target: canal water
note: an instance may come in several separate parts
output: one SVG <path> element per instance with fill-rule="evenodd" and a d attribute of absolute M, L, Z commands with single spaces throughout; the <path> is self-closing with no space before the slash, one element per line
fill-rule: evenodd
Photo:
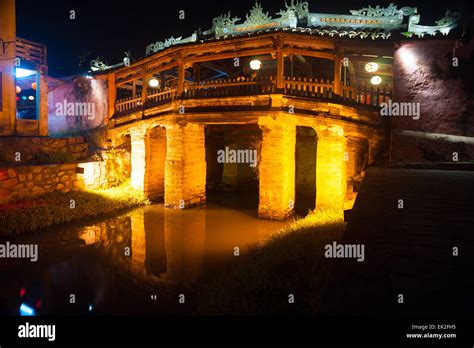
<path fill-rule="evenodd" d="M 38 244 L 39 259 L 36 263 L 25 259 L 2 259 L 0 263 L 1 280 L 0 295 L 0 315 L 18 315 L 21 307 L 38 315 L 65 314 L 131 314 L 150 315 L 192 313 L 197 304 L 197 288 L 202 280 L 226 271 L 244 258 L 249 249 L 273 235 L 287 223 L 258 219 L 255 196 L 220 194 L 208 197 L 208 203 L 204 206 L 183 210 L 166 209 L 162 203 L 141 207 L 117 215 L 98 218 L 82 223 L 72 223 L 16 238 L 0 239 L 0 243 Z M 241 256 L 235 256 L 237 248 Z"/>

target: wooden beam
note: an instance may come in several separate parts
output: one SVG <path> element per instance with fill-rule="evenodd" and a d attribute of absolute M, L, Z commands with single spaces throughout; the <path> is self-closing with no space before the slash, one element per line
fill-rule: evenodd
<path fill-rule="evenodd" d="M 267 48 L 263 49 L 256 49 L 241 51 L 237 51 L 225 53 L 215 54 L 203 56 L 188 57 L 185 59 L 185 63 L 190 63 L 203 62 L 215 60 L 229 59 L 230 58 L 240 57 L 269 54 L 270 54 L 276 51 L 272 48 Z"/>
<path fill-rule="evenodd" d="M 178 62 L 173 62 L 168 64 L 162 65 L 153 69 L 150 69 L 146 71 L 146 74 L 148 74 L 152 75 L 158 73 L 160 73 L 164 71 L 169 70 L 173 68 L 178 67 Z"/>
<path fill-rule="evenodd" d="M 307 56 L 325 59 L 335 60 L 335 54 L 333 53 L 317 51 L 313 51 L 301 49 L 291 48 L 284 48 L 283 51 L 284 54 L 291 54 L 298 55 Z"/>
<path fill-rule="evenodd" d="M 144 75 L 142 74 L 137 74 L 130 76 L 127 78 L 121 79 L 117 79 L 116 82 L 116 86 L 119 86 L 127 83 L 132 82 L 135 80 L 139 79 Z"/>

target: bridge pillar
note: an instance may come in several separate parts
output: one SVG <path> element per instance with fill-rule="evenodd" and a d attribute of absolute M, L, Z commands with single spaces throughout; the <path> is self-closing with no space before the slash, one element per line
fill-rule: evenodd
<path fill-rule="evenodd" d="M 295 198 L 295 157 L 296 127 L 292 124 L 285 124 L 281 119 L 278 123 L 273 121 L 263 125 L 259 119 L 259 124 L 262 130 L 262 135 L 261 158 L 259 169 L 259 201 L 258 216 L 262 218 L 282 220 L 288 217 L 293 213 Z"/>
<path fill-rule="evenodd" d="M 174 124 L 166 126 L 167 136 L 167 156 L 165 170 L 165 206 L 167 207 L 180 209 L 199 204 L 204 203 L 206 199 L 206 171 L 205 148 L 205 140 L 204 125 L 189 124 Z"/>
<path fill-rule="evenodd" d="M 166 134 L 165 129 L 158 127 L 153 128 L 149 130 L 145 128 L 138 127 L 131 130 L 131 143 L 132 147 L 131 154 L 131 183 L 133 187 L 142 191 L 148 199 L 158 199 L 164 197 L 164 177 L 166 153 Z"/>
<path fill-rule="evenodd" d="M 346 140 L 342 127 L 328 127 L 330 128 L 321 129 L 317 131 L 318 138 L 317 143 L 316 176 L 316 210 L 322 212 L 333 212 L 343 219 L 344 203 L 347 183 L 346 182 L 346 163 L 345 159 L 346 145 Z"/>

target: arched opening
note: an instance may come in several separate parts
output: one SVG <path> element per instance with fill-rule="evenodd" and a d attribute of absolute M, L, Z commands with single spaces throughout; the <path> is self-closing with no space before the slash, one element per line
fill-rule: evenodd
<path fill-rule="evenodd" d="M 315 131 L 310 127 L 296 126 L 295 158 L 295 211 L 297 215 L 304 216 L 311 210 L 314 210 L 316 197 L 316 166 L 317 136 Z"/>
<path fill-rule="evenodd" d="M 162 201 L 164 196 L 165 178 L 165 165 L 167 150 L 166 128 L 157 126 L 149 130 L 146 143 L 147 143 L 146 156 L 145 177 L 144 192 L 149 199 L 156 201 Z"/>
<path fill-rule="evenodd" d="M 258 163 L 262 137 L 260 128 L 256 125 L 212 125 L 206 126 L 206 153 L 207 173 L 206 192 L 208 192 L 208 202 L 212 202 L 236 208 L 250 209 L 256 212 L 258 207 L 258 196 L 259 180 Z"/>

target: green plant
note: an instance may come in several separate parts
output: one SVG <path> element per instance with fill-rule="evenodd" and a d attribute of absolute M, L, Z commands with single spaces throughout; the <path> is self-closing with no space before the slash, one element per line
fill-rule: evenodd
<path fill-rule="evenodd" d="M 0 235 L 8 235 L 17 234 L 30 231 L 34 231 L 55 225 L 94 216 L 112 213 L 127 208 L 150 203 L 145 198 L 143 194 L 130 186 L 129 182 L 126 182 L 121 185 L 109 189 L 99 190 L 92 192 L 74 191 L 66 193 L 58 192 L 49 193 L 32 200 L 19 201 L 11 204 L 0 205 Z M 73 207 L 71 204 L 72 200 L 74 203 Z"/>

